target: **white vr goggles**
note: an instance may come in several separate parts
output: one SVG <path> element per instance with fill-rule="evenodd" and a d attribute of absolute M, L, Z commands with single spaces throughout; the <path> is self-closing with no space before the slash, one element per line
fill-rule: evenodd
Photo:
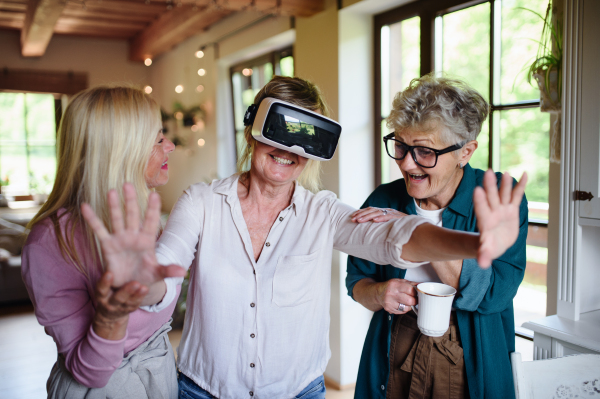
<path fill-rule="evenodd" d="M 335 152 L 341 132 L 341 125 L 333 120 L 301 107 L 276 99 L 268 97 L 262 100 L 259 106 L 253 104 L 248 109 L 244 117 L 244 126 L 252 126 L 252 135 L 256 140 L 274 147 L 297 154 L 303 157 L 320 161 L 326 161 L 331 159 Z"/>

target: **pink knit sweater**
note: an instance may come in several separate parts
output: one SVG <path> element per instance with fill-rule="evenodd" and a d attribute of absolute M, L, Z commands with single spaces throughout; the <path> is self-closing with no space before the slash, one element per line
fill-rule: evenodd
<path fill-rule="evenodd" d="M 94 296 L 95 286 L 101 275 L 97 260 L 92 259 L 84 236 L 79 230 L 76 234 L 76 246 L 79 254 L 90 272 L 89 279 L 77 270 L 73 264 L 65 260 L 60 251 L 52 223 L 47 219 L 32 228 L 23 250 L 22 259 L 22 276 L 34 306 L 37 319 L 56 343 L 58 352 L 64 355 L 66 367 L 77 381 L 87 387 L 94 388 L 105 386 L 114 371 L 119 365 L 126 354 L 144 342 L 170 318 L 176 304 L 176 300 L 160 312 L 152 313 L 139 309 L 130 314 L 126 335 L 123 339 L 116 341 L 104 339 L 95 334 L 91 326 L 96 307 Z M 63 225 L 66 218 L 60 218 Z"/>

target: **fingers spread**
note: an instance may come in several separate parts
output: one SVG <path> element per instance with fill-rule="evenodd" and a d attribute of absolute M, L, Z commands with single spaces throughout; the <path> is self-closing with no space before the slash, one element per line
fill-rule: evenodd
<path fill-rule="evenodd" d="M 111 221 L 113 233 L 117 234 L 121 233 L 124 229 L 124 224 L 120 201 L 118 194 L 115 190 L 109 190 L 108 195 L 108 201 Z"/>
<path fill-rule="evenodd" d="M 160 196 L 156 192 L 150 193 L 148 207 L 146 213 L 143 227 L 143 231 L 148 234 L 155 235 L 157 234 L 158 227 L 160 219 Z"/>
<path fill-rule="evenodd" d="M 526 172 L 524 172 L 520 180 L 517 184 L 512 191 L 512 196 L 511 203 L 514 205 L 519 206 L 522 200 L 525 190 L 527 184 L 528 176 Z"/>
<path fill-rule="evenodd" d="M 487 200 L 485 191 L 480 187 L 476 187 L 473 194 L 473 199 L 475 212 L 477 217 L 478 223 L 482 221 L 485 216 L 489 214 L 491 211 L 489 204 Z"/>
<path fill-rule="evenodd" d="M 164 266 L 160 266 L 159 270 L 162 277 L 162 278 L 173 277 L 185 277 L 186 273 L 186 270 L 180 266 L 172 264 L 173 265 Z"/>
<path fill-rule="evenodd" d="M 92 229 L 100 241 L 104 241 L 110 238 L 110 235 L 103 223 L 96 215 L 89 204 L 83 203 L 81 206 L 81 211 L 84 218 L 88 224 Z"/>
<path fill-rule="evenodd" d="M 123 187 L 125 202 L 127 230 L 134 231 L 139 230 L 140 224 L 140 213 L 139 206 L 137 200 L 137 195 L 134 186 L 130 183 L 125 183 Z"/>
<path fill-rule="evenodd" d="M 113 276 L 111 272 L 107 272 L 102 275 L 96 286 L 96 292 L 98 299 L 105 298 L 109 296 L 111 291 L 111 285 L 113 280 Z"/>
<path fill-rule="evenodd" d="M 509 204 L 511 200 L 511 196 L 513 179 L 512 178 L 508 172 L 507 172 L 503 174 L 500 189 L 500 200 L 502 204 Z"/>
<path fill-rule="evenodd" d="M 497 180 L 495 174 L 491 170 L 485 171 L 483 186 L 485 190 L 488 203 L 492 210 L 498 207 L 500 203 L 497 186 Z"/>

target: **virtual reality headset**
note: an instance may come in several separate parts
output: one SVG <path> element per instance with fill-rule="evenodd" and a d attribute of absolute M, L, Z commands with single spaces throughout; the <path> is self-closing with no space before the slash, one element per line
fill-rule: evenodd
<path fill-rule="evenodd" d="M 262 100 L 259 106 L 252 104 L 245 113 L 244 120 L 244 126 L 252 126 L 252 135 L 256 140 L 280 149 L 291 152 L 306 158 L 321 161 L 331 160 L 335 152 L 341 132 L 341 125 L 333 120 L 301 107 L 276 99 L 268 97 Z"/>

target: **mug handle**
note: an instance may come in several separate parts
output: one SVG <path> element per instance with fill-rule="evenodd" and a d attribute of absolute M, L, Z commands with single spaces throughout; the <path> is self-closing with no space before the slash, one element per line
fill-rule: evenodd
<path fill-rule="evenodd" d="M 417 316 L 418 316 L 418 312 L 416 308 L 414 307 L 416 306 L 411 306 L 412 309 Z"/>

